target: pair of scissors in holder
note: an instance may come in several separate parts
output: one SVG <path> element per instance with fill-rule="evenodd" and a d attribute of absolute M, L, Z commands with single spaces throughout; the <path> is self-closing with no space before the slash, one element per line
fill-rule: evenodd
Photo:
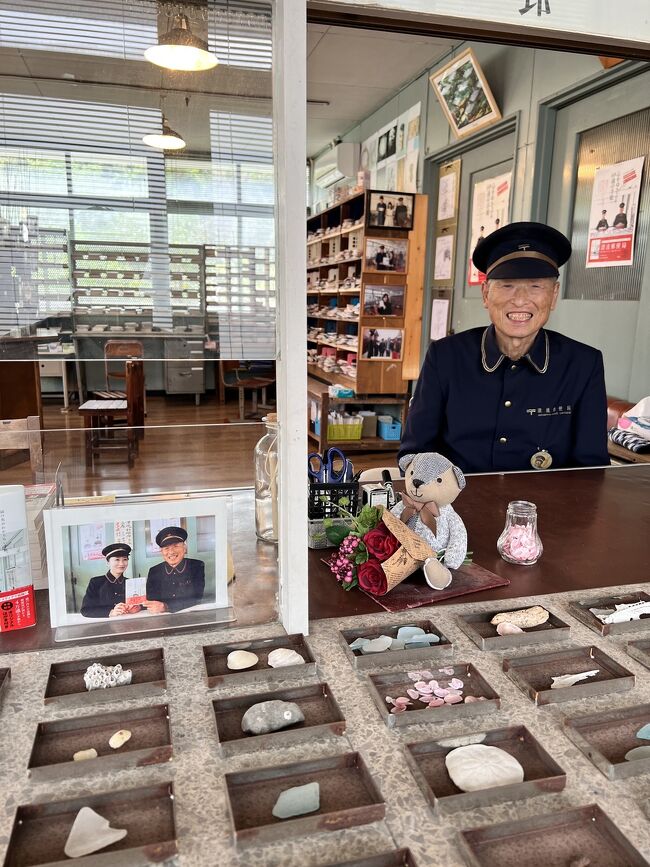
<path fill-rule="evenodd" d="M 335 447 L 331 447 L 325 451 L 323 456 L 316 452 L 308 454 L 308 474 L 311 481 L 319 483 L 343 483 L 352 481 L 354 473 L 353 465 L 346 457 L 342 451 Z"/>

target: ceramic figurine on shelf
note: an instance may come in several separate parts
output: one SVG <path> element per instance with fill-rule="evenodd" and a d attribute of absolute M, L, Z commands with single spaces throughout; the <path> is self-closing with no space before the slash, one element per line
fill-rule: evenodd
<path fill-rule="evenodd" d="M 434 453 L 404 455 L 399 462 L 399 466 L 405 473 L 405 492 L 402 496 L 402 501 L 390 511 L 427 543 L 437 553 L 444 551 L 442 561 L 435 557 L 427 558 L 422 567 L 428 584 L 434 589 L 443 589 L 451 583 L 452 577 L 450 570 L 460 568 L 467 554 L 467 532 L 462 520 L 451 506 L 466 483 L 462 471 L 441 454 Z"/>

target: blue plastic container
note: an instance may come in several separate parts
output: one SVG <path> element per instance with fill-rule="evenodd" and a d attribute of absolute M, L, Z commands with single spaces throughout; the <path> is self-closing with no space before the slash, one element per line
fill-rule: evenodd
<path fill-rule="evenodd" d="M 397 421 L 393 419 L 389 422 L 383 421 L 379 418 L 378 423 L 378 434 L 379 438 L 389 441 L 399 441 L 401 438 L 401 422 Z"/>

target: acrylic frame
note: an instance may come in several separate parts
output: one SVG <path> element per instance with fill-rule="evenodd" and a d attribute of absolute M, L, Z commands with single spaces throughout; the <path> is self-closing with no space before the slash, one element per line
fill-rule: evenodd
<path fill-rule="evenodd" d="M 468 48 L 459 55 L 432 73 L 429 80 L 456 138 L 463 138 L 499 121 L 502 116 L 491 90 L 472 48 Z M 463 105 L 459 98 L 462 92 L 457 79 L 461 68 L 463 72 L 462 77 L 469 79 L 474 86 L 472 93 L 477 92 L 473 103 L 478 103 L 478 113 L 475 108 L 466 119 L 462 117 Z"/>
<path fill-rule="evenodd" d="M 224 496 L 200 497 L 179 497 L 165 499 L 152 499 L 145 502 L 95 506 L 67 507 L 45 510 L 44 516 L 49 582 L 50 616 L 51 627 L 76 627 L 110 623 L 111 631 L 120 631 L 120 625 L 130 632 L 137 631 L 141 623 L 143 631 L 166 627 L 168 623 L 183 614 L 209 613 L 218 609 L 226 609 L 230 606 L 228 590 L 228 514 L 229 498 Z M 95 523 L 137 522 L 143 525 L 151 519 L 160 518 L 172 514 L 179 514 L 183 519 L 205 517 L 214 518 L 214 551 L 208 551 L 214 559 L 214 591 L 207 600 L 173 613 L 157 614 L 141 613 L 110 617 L 86 617 L 80 613 L 81 603 L 81 592 L 78 612 L 68 610 L 67 593 L 70 577 L 67 573 L 65 548 L 63 543 L 65 530 Z M 188 545 L 187 558 L 200 559 L 201 552 L 193 551 L 193 545 Z M 105 570 L 105 561 L 97 561 L 97 575 Z"/>
<path fill-rule="evenodd" d="M 363 263 L 365 272 L 384 274 L 406 274 L 408 267 L 408 240 L 404 238 L 367 237 L 367 235 L 364 240 L 364 254 Z M 386 254 L 394 252 L 402 258 L 398 259 L 399 267 L 379 267 L 375 257 L 379 254 L 381 246 L 384 246 Z"/>
<path fill-rule="evenodd" d="M 366 228 L 376 228 L 403 231 L 411 231 L 413 228 L 415 201 L 415 194 L 411 193 L 395 191 L 373 190 L 368 190 L 366 194 L 365 213 L 365 222 Z M 387 205 L 389 200 L 395 209 L 397 208 L 399 199 L 403 199 L 407 209 L 407 219 L 402 225 L 382 223 L 378 222 L 378 217 L 376 213 L 376 205 L 382 197 Z"/>
<path fill-rule="evenodd" d="M 370 327 L 363 327 L 360 337 L 361 339 L 361 353 L 360 358 L 365 361 L 390 362 L 397 362 L 402 360 L 404 343 L 404 328 Z M 390 355 L 370 355 L 370 343 L 373 332 L 377 334 L 377 349 L 379 352 L 382 342 L 387 344 L 383 352 L 389 351 Z M 399 349 L 390 351 L 388 341 L 399 339 Z"/>

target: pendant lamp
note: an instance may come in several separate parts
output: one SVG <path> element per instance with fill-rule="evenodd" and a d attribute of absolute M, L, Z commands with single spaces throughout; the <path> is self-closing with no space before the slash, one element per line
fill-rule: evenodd
<path fill-rule="evenodd" d="M 177 14 L 174 19 L 174 26 L 167 32 L 159 37 L 158 44 L 145 50 L 144 57 L 154 64 L 171 70 L 184 71 L 199 71 L 211 69 L 219 63 L 218 58 L 209 51 L 207 42 L 193 34 L 190 28 L 188 18 L 185 14 Z"/>
<path fill-rule="evenodd" d="M 171 128 L 168 124 L 164 114 L 162 120 L 162 133 L 153 133 L 145 135 L 142 140 L 148 146 L 161 150 L 179 150 L 185 147 L 186 143 L 182 136 Z"/>

